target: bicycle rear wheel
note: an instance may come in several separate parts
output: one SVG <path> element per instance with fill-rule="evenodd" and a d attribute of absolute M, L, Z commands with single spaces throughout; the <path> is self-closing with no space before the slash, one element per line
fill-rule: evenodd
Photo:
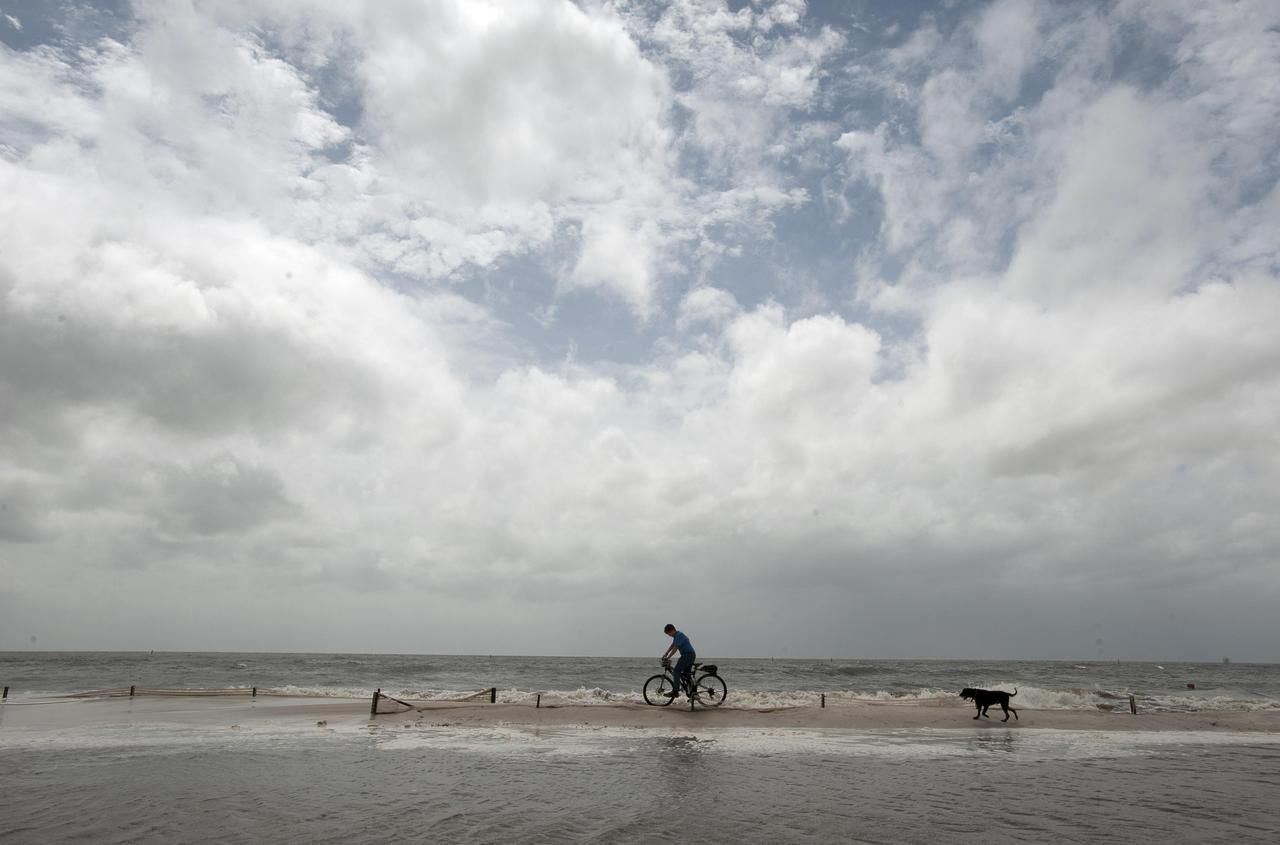
<path fill-rule="evenodd" d="M 706 707 L 716 707 L 723 703 L 727 695 L 727 685 L 719 676 L 707 674 L 698 678 L 695 683 L 696 696 L 699 703 Z"/>
<path fill-rule="evenodd" d="M 674 698 L 672 694 L 674 690 L 671 678 L 665 674 L 659 674 L 651 677 L 646 681 L 643 690 L 643 695 L 647 704 L 658 706 L 668 706 Z"/>

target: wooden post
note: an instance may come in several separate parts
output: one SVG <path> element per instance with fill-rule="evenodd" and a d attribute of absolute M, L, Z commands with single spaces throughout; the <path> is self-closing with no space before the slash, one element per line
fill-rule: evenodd
<path fill-rule="evenodd" d="M 490 692 L 490 703 L 496 703 L 496 687 L 491 687 Z"/>
<path fill-rule="evenodd" d="M 825 708 L 825 693 L 821 693 L 821 701 L 820 706 L 821 708 Z"/>
<path fill-rule="evenodd" d="M 539 709 L 540 707 L 540 703 L 541 695 L 537 694 L 535 709 Z M 7 686 L 6 688 L 6 696 L 7 694 Z"/>
<path fill-rule="evenodd" d="M 257 691 L 257 687 L 256 686 L 252 688 L 252 693 L 251 698 L 256 698 Z"/>
<path fill-rule="evenodd" d="M 372 697 L 371 709 L 370 713 L 371 717 L 376 716 L 377 706 L 378 701 L 381 694 L 379 687 L 374 693 Z"/>
<path fill-rule="evenodd" d="M 1131 694 L 1128 698 L 1129 698 L 1129 703 L 1130 709 L 1132 714 L 1136 715 L 1137 711 L 1136 706 L 1135 696 Z"/>
<path fill-rule="evenodd" d="M 7 699 L 8 695 L 9 688 L 10 687 L 6 686 L 3 689 L 3 696 L 0 696 L 0 699 Z"/>
<path fill-rule="evenodd" d="M 130 697 L 133 697 L 135 693 L 135 685 L 131 685 L 130 690 L 130 694 L 129 692 Z"/>

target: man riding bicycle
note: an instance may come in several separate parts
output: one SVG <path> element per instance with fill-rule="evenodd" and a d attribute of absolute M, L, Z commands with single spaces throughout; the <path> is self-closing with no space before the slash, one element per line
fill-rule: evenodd
<path fill-rule="evenodd" d="M 680 691 L 683 686 L 691 686 L 688 676 L 696 657 L 694 648 L 688 637 L 671 624 L 666 624 L 663 630 L 665 634 L 672 637 L 672 642 L 661 659 L 665 662 L 676 652 L 680 652 L 680 657 L 673 670 L 673 676 L 675 680 L 675 687 L 669 697 L 674 698 Z"/>

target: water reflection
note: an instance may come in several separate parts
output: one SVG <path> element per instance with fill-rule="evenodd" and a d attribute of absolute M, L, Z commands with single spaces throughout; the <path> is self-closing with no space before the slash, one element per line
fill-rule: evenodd
<path fill-rule="evenodd" d="M 679 803 L 687 797 L 698 794 L 713 772 L 709 752 L 714 746 L 714 740 L 689 736 L 668 736 L 657 738 L 656 742 L 659 752 L 656 756 L 659 773 L 664 789 Z"/>
<path fill-rule="evenodd" d="M 978 751 L 1010 753 L 1016 750 L 1017 741 L 1014 732 L 1007 731 L 1002 733 L 986 733 L 977 735 L 973 740 L 972 744 Z"/>

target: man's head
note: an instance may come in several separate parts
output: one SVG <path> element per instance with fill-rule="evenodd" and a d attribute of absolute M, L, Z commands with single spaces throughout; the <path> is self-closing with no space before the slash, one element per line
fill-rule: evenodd
<path fill-rule="evenodd" d="M 673 635 L 677 630 L 673 624 L 669 623 L 665 625 L 663 630 L 665 634 L 669 635 Z"/>

